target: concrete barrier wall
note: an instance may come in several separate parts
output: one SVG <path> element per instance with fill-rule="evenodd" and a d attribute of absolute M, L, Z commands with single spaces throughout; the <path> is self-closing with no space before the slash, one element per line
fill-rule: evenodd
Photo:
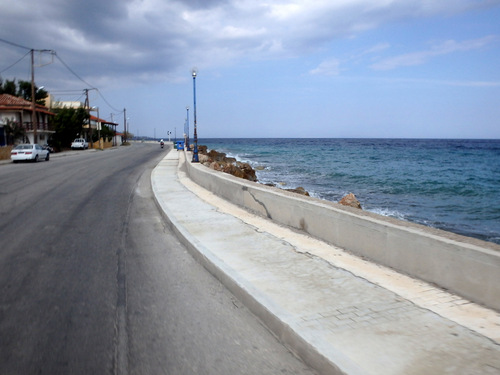
<path fill-rule="evenodd" d="M 192 180 L 217 195 L 233 203 L 279 223 L 304 231 L 313 236 L 380 264 L 447 289 L 470 300 L 500 311 L 500 246 L 495 244 L 474 239 L 382 216 L 330 202 L 302 196 L 282 190 L 247 181 L 222 172 L 214 171 L 200 164 L 185 163 L 184 167 Z"/>

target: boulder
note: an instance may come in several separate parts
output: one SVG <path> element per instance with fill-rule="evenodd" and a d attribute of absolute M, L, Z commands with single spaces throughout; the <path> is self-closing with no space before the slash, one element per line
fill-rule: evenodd
<path fill-rule="evenodd" d="M 199 150 L 203 150 L 205 152 L 201 155 L 199 155 L 199 159 L 202 164 L 215 170 L 224 172 L 235 176 L 241 178 L 251 181 L 257 182 L 257 179 L 255 171 L 248 163 L 239 162 L 234 158 L 229 157 L 224 153 L 218 152 L 215 150 L 210 150 L 207 154 L 207 150 L 206 146 L 198 146 Z"/>
<path fill-rule="evenodd" d="M 206 155 L 213 161 L 226 161 L 226 155 L 225 153 L 221 153 L 214 150 L 210 150 Z"/>
<path fill-rule="evenodd" d="M 284 190 L 288 191 L 302 195 L 306 196 L 310 196 L 310 194 L 302 187 L 298 187 L 294 189 L 286 189 Z"/>
<path fill-rule="evenodd" d="M 209 157 L 205 154 L 199 154 L 198 157 L 199 162 L 203 164 L 208 163 L 209 163 Z"/>
<path fill-rule="evenodd" d="M 198 148 L 198 153 L 201 154 L 207 154 L 207 146 L 201 145 L 199 145 Z"/>
<path fill-rule="evenodd" d="M 353 207 L 355 208 L 362 209 L 360 202 L 357 199 L 353 193 L 349 193 L 349 194 L 343 197 L 339 202 L 341 204 L 347 206 Z"/>
<path fill-rule="evenodd" d="M 256 182 L 257 180 L 256 173 L 254 169 L 252 168 L 250 164 L 241 162 L 236 162 L 236 166 L 242 171 L 245 179 Z"/>

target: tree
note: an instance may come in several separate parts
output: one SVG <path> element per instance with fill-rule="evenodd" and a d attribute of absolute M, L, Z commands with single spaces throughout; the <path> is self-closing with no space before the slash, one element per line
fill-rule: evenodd
<path fill-rule="evenodd" d="M 129 145 L 130 143 L 129 144 L 128 140 L 130 140 L 134 138 L 134 134 L 133 134 L 129 132 L 124 132 L 124 138 L 127 140 L 127 142 L 124 142 L 125 145 Z"/>
<path fill-rule="evenodd" d="M 59 149 L 70 147 L 72 140 L 81 136 L 82 129 L 84 122 L 87 118 L 87 111 L 83 108 L 76 109 L 72 108 L 55 109 L 56 116 L 51 119 L 51 123 L 56 133 L 52 137 L 53 147 Z"/>
<path fill-rule="evenodd" d="M 103 125 L 101 131 L 101 137 L 102 135 L 103 139 L 107 139 L 110 142 L 115 135 L 115 131 L 106 125 Z"/>
<path fill-rule="evenodd" d="M 16 80 L 7 80 L 4 82 L 0 77 L 0 94 L 7 94 L 23 98 L 24 100 L 31 101 L 31 81 L 20 81 L 16 85 Z M 44 104 L 44 99 L 48 97 L 48 92 L 43 89 L 37 88 L 35 84 L 35 99 L 37 104 Z"/>
<path fill-rule="evenodd" d="M 21 97 L 26 100 L 31 102 L 31 93 L 32 93 L 31 89 L 32 87 L 31 82 L 27 81 L 19 81 L 18 85 L 19 87 L 17 94 L 17 96 Z M 37 104 L 43 104 L 45 99 L 48 95 L 47 91 L 46 90 L 37 88 L 35 84 L 35 100 Z"/>
<path fill-rule="evenodd" d="M 7 80 L 4 82 L 0 77 L 0 94 L 9 94 L 15 96 L 17 95 L 17 86 L 15 80 L 15 79 L 11 81 Z"/>
<path fill-rule="evenodd" d="M 4 125 L 4 129 L 6 136 L 8 145 L 12 145 L 18 139 L 24 137 L 25 133 L 25 129 L 16 122 L 10 119 L 6 119 L 6 125 Z"/>
<path fill-rule="evenodd" d="M 101 136 L 105 142 L 106 140 L 111 141 L 115 134 L 114 130 L 113 130 L 105 124 L 101 124 L 100 136 Z M 95 131 L 93 134 L 93 142 L 98 142 L 99 138 L 99 132 Z"/>

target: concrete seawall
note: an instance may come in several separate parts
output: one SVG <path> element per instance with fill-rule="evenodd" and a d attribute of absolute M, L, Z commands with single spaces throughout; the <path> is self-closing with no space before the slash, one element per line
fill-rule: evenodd
<path fill-rule="evenodd" d="M 470 300 L 496 310 L 500 310 L 500 246 L 495 244 L 453 234 L 419 225 L 393 219 L 329 202 L 303 196 L 240 179 L 225 173 L 214 171 L 200 164 L 185 163 L 186 172 L 193 181 L 222 198 L 281 224 L 306 232 L 312 236 L 378 263 L 449 290 Z"/>

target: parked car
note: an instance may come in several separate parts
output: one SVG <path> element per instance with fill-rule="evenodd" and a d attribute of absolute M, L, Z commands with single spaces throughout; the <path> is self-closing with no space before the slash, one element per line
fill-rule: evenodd
<path fill-rule="evenodd" d="M 20 144 L 15 147 L 11 152 L 11 160 L 15 163 L 19 161 L 32 161 L 36 162 L 41 159 L 49 161 L 50 155 L 49 151 L 44 148 L 38 144 Z"/>
<path fill-rule="evenodd" d="M 74 140 L 71 145 L 71 149 L 87 149 L 89 148 L 89 144 L 88 143 L 85 139 L 81 138 L 78 138 Z"/>

